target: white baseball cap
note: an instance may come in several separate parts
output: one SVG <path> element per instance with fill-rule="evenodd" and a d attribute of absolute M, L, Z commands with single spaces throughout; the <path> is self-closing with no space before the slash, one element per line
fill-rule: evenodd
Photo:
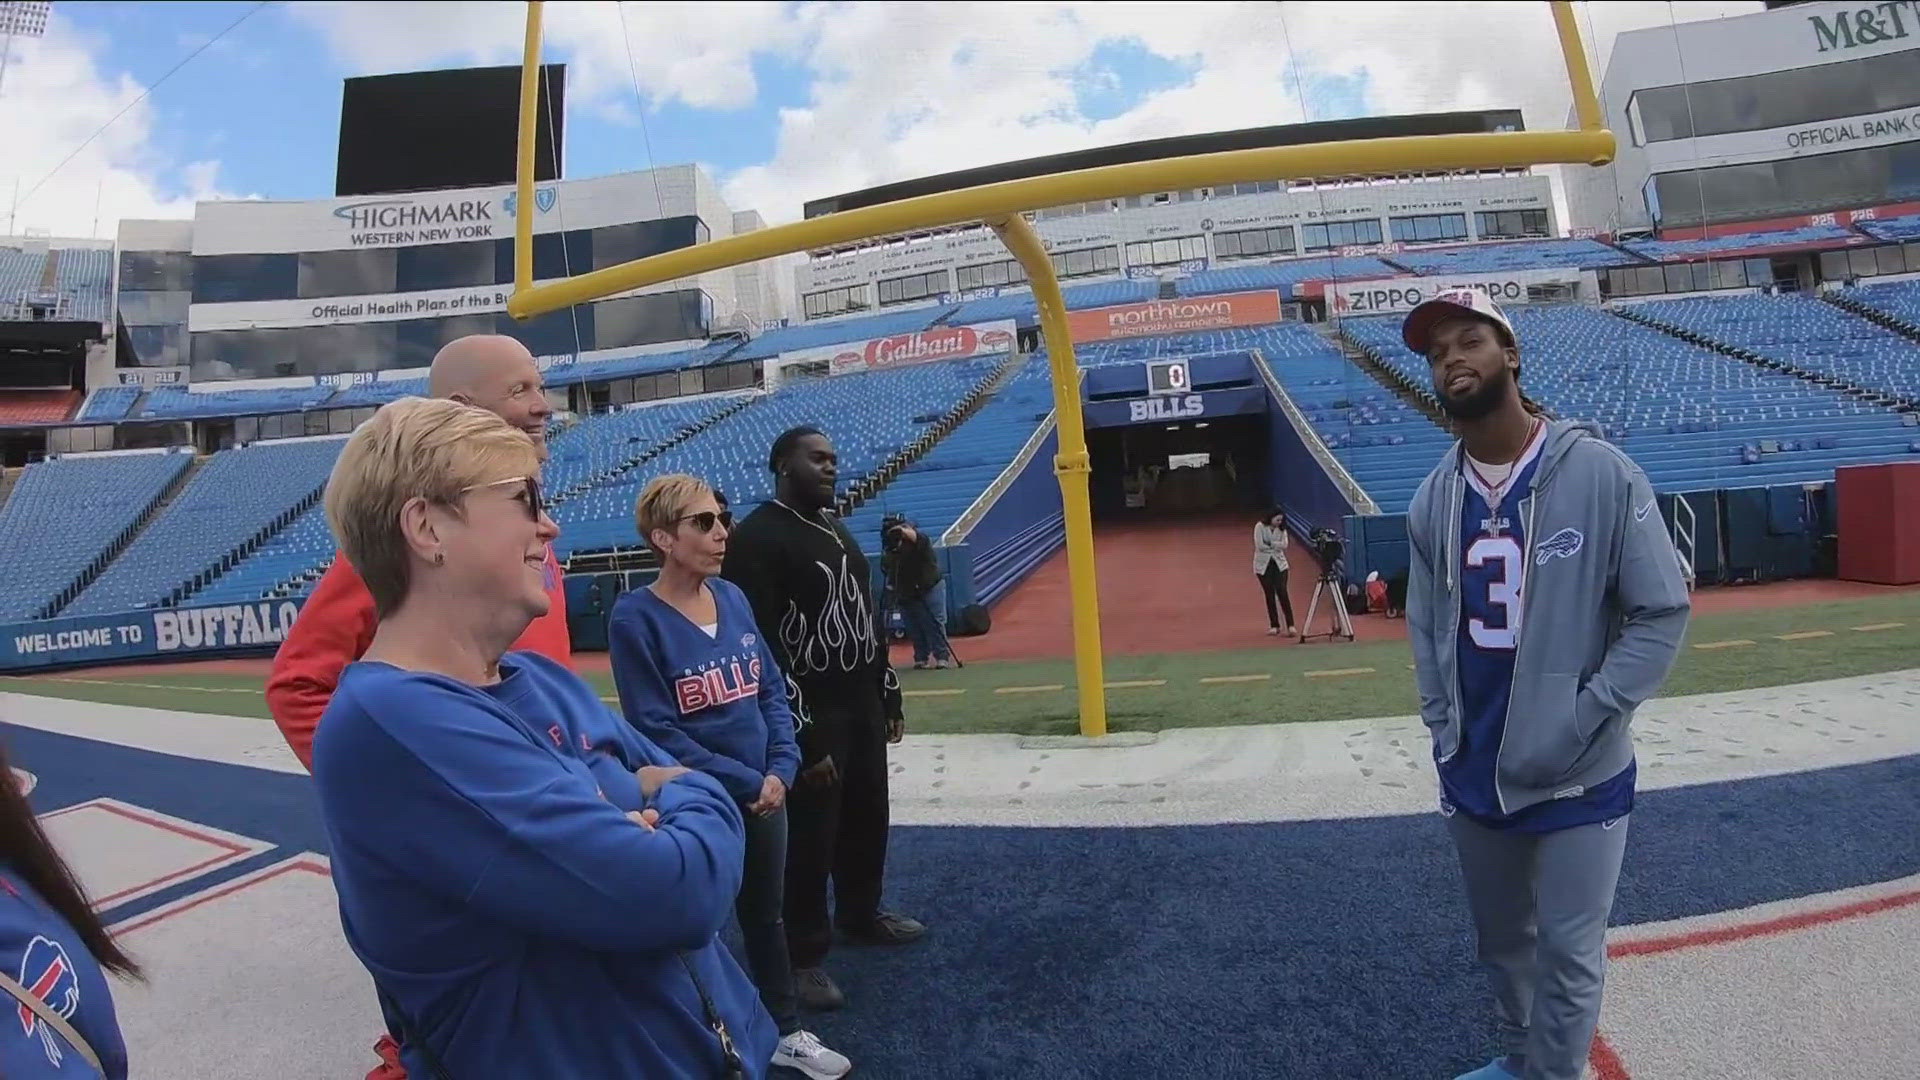
<path fill-rule="evenodd" d="M 1444 319 L 1463 316 L 1483 319 L 1499 325 L 1511 340 L 1516 340 L 1511 323 L 1498 306 L 1491 301 L 1485 292 L 1469 288 L 1460 288 L 1442 292 L 1416 306 L 1403 321 L 1403 340 L 1410 349 L 1423 356 L 1427 356 L 1432 328 Z"/>

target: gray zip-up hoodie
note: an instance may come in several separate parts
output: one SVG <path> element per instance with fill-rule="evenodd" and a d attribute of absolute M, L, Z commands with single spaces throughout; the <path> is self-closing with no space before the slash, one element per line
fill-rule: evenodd
<path fill-rule="evenodd" d="M 1527 542 L 1511 698 L 1496 761 L 1496 786 L 1501 808 L 1507 815 L 1549 799 L 1574 797 L 1623 770 L 1635 753 L 1629 727 L 1635 709 L 1658 690 L 1679 653 L 1691 608 L 1682 568 L 1645 473 L 1588 422 L 1549 421 L 1530 493 L 1519 505 Z M 1407 514 L 1411 553 L 1407 610 L 1423 719 L 1432 733 L 1437 761 L 1446 762 L 1458 750 L 1462 707 L 1456 654 L 1461 606 L 1462 447 L 1458 440 L 1417 490 Z"/>

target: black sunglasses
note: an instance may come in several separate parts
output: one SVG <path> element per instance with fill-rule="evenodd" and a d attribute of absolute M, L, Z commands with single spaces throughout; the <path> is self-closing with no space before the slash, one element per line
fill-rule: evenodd
<path fill-rule="evenodd" d="M 692 521 L 700 532 L 711 533 L 717 523 L 730 531 L 734 520 L 731 510 L 705 511 L 683 516 L 677 519 L 676 523 L 687 521 Z"/>
<path fill-rule="evenodd" d="M 502 487 L 517 484 L 524 485 L 525 501 L 529 509 L 531 519 L 537 523 L 546 510 L 539 479 L 534 475 L 520 478 L 512 478 L 470 486 L 461 490 L 461 495 L 483 488 Z"/>

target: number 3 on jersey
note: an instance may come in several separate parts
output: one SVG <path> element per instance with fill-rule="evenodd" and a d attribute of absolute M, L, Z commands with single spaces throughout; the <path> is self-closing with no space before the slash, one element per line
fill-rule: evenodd
<path fill-rule="evenodd" d="M 1487 586 L 1486 611 L 1491 617 L 1498 608 L 1497 626 L 1479 617 L 1470 618 L 1469 631 L 1472 641 L 1480 648 L 1510 650 L 1515 648 L 1521 620 L 1521 598 L 1525 576 L 1524 553 L 1514 537 L 1503 535 L 1482 535 L 1467 548 L 1466 561 L 1468 567 L 1486 571 L 1481 577 Z"/>

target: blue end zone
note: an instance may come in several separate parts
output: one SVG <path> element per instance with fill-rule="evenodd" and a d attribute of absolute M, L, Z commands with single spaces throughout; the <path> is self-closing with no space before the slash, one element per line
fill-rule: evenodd
<path fill-rule="evenodd" d="M 929 921 L 928 939 L 904 950 L 837 949 L 828 964 L 851 998 L 847 1012 L 808 1019 L 826 1040 L 854 1056 L 864 1075 L 1019 1078 L 1087 1076 L 1445 1077 L 1481 1062 L 1490 1048 L 1484 985 L 1474 966 L 1456 865 L 1438 814 L 1263 824 L 1104 828 L 897 827 L 889 867 L 889 906 Z M 1920 757 L 1644 793 L 1637 808 L 1613 923 L 1624 925 L 1712 913 L 1900 878 L 1919 871 Z M 276 851 L 112 912 L 116 921 L 300 851 L 327 850 L 307 777 L 158 754 L 7 725 L 6 737 L 18 764 L 40 776 L 32 799 L 42 812 L 103 795 L 274 843 Z"/>

